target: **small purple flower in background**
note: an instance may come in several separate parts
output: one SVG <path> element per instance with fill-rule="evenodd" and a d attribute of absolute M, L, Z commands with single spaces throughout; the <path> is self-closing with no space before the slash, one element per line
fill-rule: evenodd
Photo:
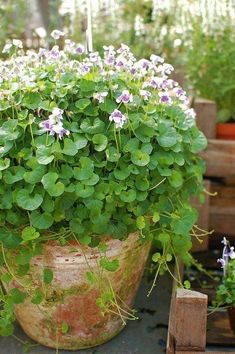
<path fill-rule="evenodd" d="M 159 64 L 160 63 L 164 63 L 164 59 L 162 57 L 152 54 L 150 57 L 150 61 L 155 65 Z"/>
<path fill-rule="evenodd" d="M 51 32 L 51 37 L 56 40 L 60 39 L 59 38 L 64 36 L 65 34 L 65 33 L 59 30 L 56 30 L 56 29 Z"/>
<path fill-rule="evenodd" d="M 130 52 L 130 48 L 126 45 L 122 43 L 121 44 L 121 45 L 119 49 L 118 48 L 117 53 L 129 53 Z"/>
<path fill-rule="evenodd" d="M 89 54 L 89 58 L 91 63 L 96 64 L 97 64 L 97 65 L 101 63 L 101 59 L 98 52 L 93 52 Z"/>
<path fill-rule="evenodd" d="M 109 117 L 109 120 L 114 122 L 117 129 L 118 128 L 122 128 L 123 126 L 127 121 L 127 117 L 120 112 L 119 110 L 115 109 Z"/>
<path fill-rule="evenodd" d="M 107 98 L 108 92 L 106 91 L 102 92 L 98 92 L 93 94 L 93 98 L 97 100 L 98 100 L 99 103 L 104 103 L 106 96 Z"/>
<path fill-rule="evenodd" d="M 221 264 L 221 268 L 225 268 L 226 263 L 224 259 L 222 258 L 221 258 L 217 260 L 218 261 L 216 262 Z"/>
<path fill-rule="evenodd" d="M 144 100 L 148 100 L 151 95 L 151 92 L 148 91 L 143 89 L 140 89 L 140 94 L 143 98 Z"/>
<path fill-rule="evenodd" d="M 235 259 L 235 254 L 234 247 L 230 247 L 229 242 L 224 236 L 223 239 L 221 242 L 224 246 L 223 249 L 222 258 L 218 259 L 217 262 L 221 263 L 221 267 L 222 267 L 224 272 L 224 276 L 226 275 L 227 267 L 230 259 Z"/>
<path fill-rule="evenodd" d="M 76 47 L 75 52 L 76 50 L 76 53 L 80 55 L 84 53 L 85 52 L 85 48 L 84 45 L 80 44 L 79 43 Z"/>
<path fill-rule="evenodd" d="M 165 104 L 170 105 L 172 104 L 172 98 L 170 97 L 168 92 L 159 92 L 158 94 L 160 98 L 160 102 Z"/>
<path fill-rule="evenodd" d="M 48 119 L 40 123 L 39 126 L 49 133 L 50 135 L 54 135 L 57 134 L 60 140 L 64 135 L 68 135 L 71 133 L 63 127 L 63 123 L 62 122 L 63 118 L 62 113 L 63 115 L 63 110 L 56 107 L 55 107 L 52 112 L 52 114 L 50 114 Z"/>
<path fill-rule="evenodd" d="M 130 94 L 128 90 L 124 90 L 121 94 L 116 100 L 117 103 L 128 103 L 133 101 L 133 98 L 132 94 Z"/>
<path fill-rule="evenodd" d="M 162 73 L 162 75 L 169 75 L 174 71 L 174 67 L 170 64 L 166 63 L 163 63 L 157 70 L 157 71 Z"/>

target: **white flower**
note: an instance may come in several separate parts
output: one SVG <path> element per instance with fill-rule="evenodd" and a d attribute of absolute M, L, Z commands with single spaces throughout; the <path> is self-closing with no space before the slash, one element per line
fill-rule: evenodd
<path fill-rule="evenodd" d="M 59 30 L 53 30 L 51 33 L 51 37 L 56 40 L 60 39 L 59 38 L 64 36 L 65 34 L 65 33 Z"/>
<path fill-rule="evenodd" d="M 5 43 L 4 49 L 3 47 L 2 53 L 9 53 L 10 49 L 12 48 L 12 44 L 11 43 L 7 43 L 6 45 Z"/>
<path fill-rule="evenodd" d="M 12 42 L 14 46 L 20 49 L 24 48 L 23 47 L 23 44 L 21 40 L 17 39 L 13 39 Z"/>

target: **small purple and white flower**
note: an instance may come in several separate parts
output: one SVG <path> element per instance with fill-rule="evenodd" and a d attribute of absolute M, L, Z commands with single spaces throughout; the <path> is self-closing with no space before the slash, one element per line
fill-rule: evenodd
<path fill-rule="evenodd" d="M 127 121 L 128 120 L 126 116 L 122 114 L 123 113 L 116 109 L 115 109 L 109 117 L 109 120 L 114 122 L 117 129 L 118 128 L 122 128 L 123 126 Z"/>
<path fill-rule="evenodd" d="M 173 102 L 172 103 L 172 98 L 170 96 L 168 92 L 159 92 L 158 94 L 160 98 L 160 102 L 167 105 L 171 105 Z"/>
<path fill-rule="evenodd" d="M 160 63 L 164 63 L 164 59 L 161 57 L 154 54 L 153 54 L 150 56 L 150 60 L 154 65 L 158 65 Z"/>
<path fill-rule="evenodd" d="M 56 29 L 51 32 L 51 37 L 56 40 L 57 40 L 65 35 L 65 33 L 59 30 L 56 30 Z"/>
<path fill-rule="evenodd" d="M 107 98 L 108 92 L 106 91 L 102 91 L 104 92 L 98 92 L 93 94 L 93 98 L 97 100 L 98 100 L 99 103 L 104 103 L 105 101 L 106 96 Z"/>
<path fill-rule="evenodd" d="M 151 92 L 147 90 L 141 89 L 140 90 L 140 94 L 143 98 L 143 99 L 147 101 L 151 96 Z"/>
<path fill-rule="evenodd" d="M 51 135 L 58 135 L 59 139 L 62 139 L 63 136 L 66 135 L 68 136 L 70 133 L 68 130 L 63 127 L 63 123 L 62 122 L 63 118 L 62 113 L 63 115 L 63 110 L 56 107 L 55 107 L 52 112 L 53 113 L 49 115 L 48 119 L 40 123 L 39 126 L 49 133 Z"/>
<path fill-rule="evenodd" d="M 221 268 L 225 268 L 226 264 L 225 260 L 222 258 L 221 258 L 217 260 L 218 261 L 216 262 L 221 264 Z"/>
<path fill-rule="evenodd" d="M 124 103 L 126 104 L 133 101 L 133 97 L 128 90 L 123 90 L 121 94 L 116 100 L 117 103 Z"/>
<path fill-rule="evenodd" d="M 85 50 L 85 49 L 84 45 L 80 44 L 77 45 L 75 50 L 77 54 L 81 55 L 84 54 Z"/>

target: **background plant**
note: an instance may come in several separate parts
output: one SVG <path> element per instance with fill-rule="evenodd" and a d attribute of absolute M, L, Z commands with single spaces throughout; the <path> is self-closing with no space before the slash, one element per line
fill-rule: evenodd
<path fill-rule="evenodd" d="M 235 307 L 235 286 L 234 288 L 235 280 L 235 256 L 234 247 L 230 247 L 229 242 L 224 237 L 223 242 L 224 246 L 222 258 L 217 261 L 220 262 L 224 272 L 224 275 L 222 283 L 218 286 L 216 293 L 215 305 L 220 306 L 222 306 Z"/>

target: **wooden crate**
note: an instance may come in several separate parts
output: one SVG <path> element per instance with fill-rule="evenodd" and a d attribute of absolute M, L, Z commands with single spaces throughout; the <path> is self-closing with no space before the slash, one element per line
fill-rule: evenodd
<path fill-rule="evenodd" d="M 206 99 L 200 98 L 194 98 L 192 105 L 197 115 L 196 118 L 197 125 L 202 132 L 203 132 L 208 139 L 215 139 L 216 137 L 216 117 L 217 111 L 215 102 Z"/>

